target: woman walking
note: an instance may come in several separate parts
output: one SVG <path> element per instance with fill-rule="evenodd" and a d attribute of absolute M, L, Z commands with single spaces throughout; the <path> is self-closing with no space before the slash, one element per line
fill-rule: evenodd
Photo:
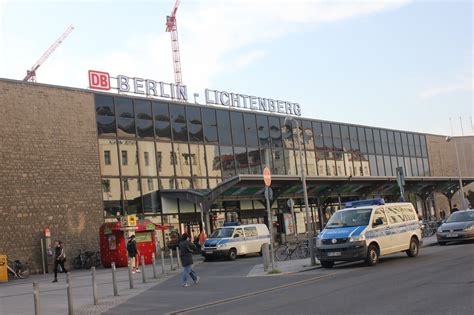
<path fill-rule="evenodd" d="M 182 277 L 182 285 L 185 287 L 189 287 L 190 285 L 188 282 L 188 274 L 192 278 L 195 284 L 198 284 L 200 279 L 192 268 L 193 263 L 193 259 L 192 255 L 195 250 L 195 245 L 190 241 L 190 237 L 187 233 L 183 233 L 179 245 L 180 252 L 180 256 L 183 268 Z"/>

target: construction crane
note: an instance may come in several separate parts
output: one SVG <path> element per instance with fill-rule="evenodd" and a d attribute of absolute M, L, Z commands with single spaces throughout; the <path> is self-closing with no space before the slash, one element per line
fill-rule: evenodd
<path fill-rule="evenodd" d="M 66 30 L 48 49 L 31 68 L 30 70 L 27 70 L 27 74 L 24 78 L 23 81 L 27 81 L 36 82 L 36 73 L 37 69 L 41 66 L 54 51 L 65 39 L 74 29 L 74 25 L 70 25 Z"/>
<path fill-rule="evenodd" d="M 178 86 L 182 84 L 182 73 L 181 69 L 180 56 L 178 38 L 177 26 L 176 19 L 176 14 L 180 1 L 181 0 L 176 0 L 175 4 L 169 16 L 167 16 L 166 23 L 166 32 L 170 32 L 171 36 L 172 55 L 173 61 L 174 70 L 175 78 L 175 82 Z"/>

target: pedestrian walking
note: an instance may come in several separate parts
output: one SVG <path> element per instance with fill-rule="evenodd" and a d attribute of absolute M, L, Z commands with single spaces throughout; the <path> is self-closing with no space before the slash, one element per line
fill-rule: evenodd
<path fill-rule="evenodd" d="M 139 252 L 137 248 L 135 237 L 135 235 L 131 235 L 128 241 L 127 246 L 127 252 L 130 260 L 130 264 L 132 268 L 132 272 L 134 275 L 137 271 L 139 273 L 141 272 L 138 267 L 139 265 Z"/>
<path fill-rule="evenodd" d="M 451 214 L 455 213 L 456 212 L 460 210 L 458 209 L 456 204 L 454 204 L 453 208 L 451 210 Z"/>
<path fill-rule="evenodd" d="M 199 235 L 199 244 L 201 248 L 203 248 L 206 240 L 207 240 L 207 235 L 204 230 L 201 230 L 201 231 Z"/>
<path fill-rule="evenodd" d="M 472 205 L 473 204 L 468 204 L 468 206 L 467 210 L 473 210 Z"/>
<path fill-rule="evenodd" d="M 193 262 L 193 258 L 192 256 L 195 249 L 195 245 L 190 241 L 190 237 L 187 233 L 183 233 L 179 245 L 181 262 L 183 267 L 182 278 L 182 285 L 185 287 L 191 286 L 188 282 L 188 274 L 192 278 L 195 284 L 199 284 L 200 278 L 192 268 Z"/>
<path fill-rule="evenodd" d="M 62 242 L 58 240 L 55 240 L 54 243 L 54 280 L 51 282 L 58 282 L 57 278 L 58 268 L 59 267 L 64 271 L 62 272 L 67 273 L 67 271 L 64 265 L 64 264 L 66 260 L 66 256 L 64 246 Z"/>

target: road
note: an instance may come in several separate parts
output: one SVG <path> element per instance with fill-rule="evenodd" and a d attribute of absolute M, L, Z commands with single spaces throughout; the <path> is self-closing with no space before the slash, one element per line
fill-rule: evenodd
<path fill-rule="evenodd" d="M 181 287 L 177 277 L 164 282 L 110 310 L 107 314 L 151 313 L 157 314 L 176 313 L 201 314 L 370 314 L 474 314 L 474 243 L 449 245 L 444 247 L 436 246 L 424 247 L 417 258 L 409 258 L 404 254 L 397 254 L 381 259 L 380 264 L 374 267 L 367 267 L 360 263 L 342 264 L 332 269 L 318 269 L 292 275 L 265 277 L 246 277 L 251 268 L 261 261 L 259 257 L 242 258 L 234 262 L 220 261 L 200 264 L 196 269 L 202 280 L 199 284 L 186 288 Z"/>

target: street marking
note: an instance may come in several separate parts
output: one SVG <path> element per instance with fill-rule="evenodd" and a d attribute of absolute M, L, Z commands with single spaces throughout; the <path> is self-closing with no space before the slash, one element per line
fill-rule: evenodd
<path fill-rule="evenodd" d="M 233 297 L 216 301 L 179 310 L 168 313 L 166 315 L 173 315 L 182 314 L 202 309 L 221 304 L 223 304 L 245 298 L 263 294 L 274 291 L 301 285 L 312 282 L 314 282 L 328 278 L 333 276 L 338 273 L 333 273 L 329 274 L 295 282 L 283 285 L 262 290 Z"/>

